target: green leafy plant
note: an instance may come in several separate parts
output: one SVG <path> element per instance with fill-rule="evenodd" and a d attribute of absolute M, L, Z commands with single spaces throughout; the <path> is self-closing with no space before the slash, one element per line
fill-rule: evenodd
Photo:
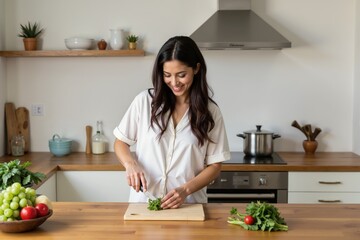
<path fill-rule="evenodd" d="M 154 200 L 149 199 L 148 204 L 148 209 L 150 210 L 157 211 L 162 210 L 161 205 L 161 198 L 158 198 Z"/>
<path fill-rule="evenodd" d="M 232 208 L 230 212 L 231 216 L 228 219 L 228 223 L 239 225 L 245 229 L 255 231 L 259 230 L 266 231 L 287 231 L 288 227 L 285 222 L 284 218 L 281 217 L 279 212 L 277 208 L 269 203 L 257 201 L 256 203 L 252 202 L 246 206 L 246 214 L 239 213 L 236 208 Z M 245 218 L 247 218 L 250 216 L 255 220 L 250 224 L 246 224 Z"/>
<path fill-rule="evenodd" d="M 36 184 L 42 181 L 45 177 L 46 176 L 42 173 L 36 172 L 35 173 L 27 169 L 31 164 L 30 162 L 26 162 L 22 164 L 21 164 L 20 160 L 16 159 L 17 160 L 9 161 L 11 162 L 0 163 L 0 190 L 3 190 L 12 185 L 13 183 L 18 182 L 24 186 L 34 184 Z"/>
<path fill-rule="evenodd" d="M 126 37 L 127 41 L 130 42 L 137 42 L 137 41 L 139 37 L 135 35 L 130 35 Z"/>
<path fill-rule="evenodd" d="M 43 28 L 40 28 L 39 24 L 35 22 L 36 23 L 32 23 L 28 22 L 27 26 L 26 24 L 24 25 L 20 24 L 21 30 L 20 34 L 18 34 L 19 37 L 28 38 L 35 38 L 39 36 L 43 31 Z"/>

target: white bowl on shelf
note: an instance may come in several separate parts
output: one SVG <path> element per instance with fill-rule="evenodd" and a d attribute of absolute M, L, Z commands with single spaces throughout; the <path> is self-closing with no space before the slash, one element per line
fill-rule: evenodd
<path fill-rule="evenodd" d="M 73 38 L 69 38 L 65 39 L 65 45 L 68 49 L 73 50 L 86 50 L 91 49 L 93 45 L 94 39 L 79 37 L 71 37 Z"/>

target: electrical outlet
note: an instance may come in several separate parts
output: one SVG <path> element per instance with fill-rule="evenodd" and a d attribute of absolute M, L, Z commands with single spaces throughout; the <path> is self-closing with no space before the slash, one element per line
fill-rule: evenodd
<path fill-rule="evenodd" d="M 43 116 L 44 114 L 44 108 L 43 104 L 32 104 L 31 107 L 31 115 L 34 116 Z"/>

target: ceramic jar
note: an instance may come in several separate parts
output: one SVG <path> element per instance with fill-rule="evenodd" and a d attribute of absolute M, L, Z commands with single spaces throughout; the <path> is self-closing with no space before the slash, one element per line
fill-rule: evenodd
<path fill-rule="evenodd" d="M 319 143 L 315 140 L 311 141 L 307 140 L 304 140 L 303 143 L 303 147 L 306 154 L 314 154 L 317 148 L 318 144 Z"/>
<path fill-rule="evenodd" d="M 110 40 L 109 42 L 111 49 L 116 50 L 120 50 L 122 48 L 123 42 L 123 31 L 120 29 L 110 29 Z"/>
<path fill-rule="evenodd" d="M 97 44 L 99 50 L 105 50 L 107 46 L 107 42 L 103 39 L 101 39 Z"/>

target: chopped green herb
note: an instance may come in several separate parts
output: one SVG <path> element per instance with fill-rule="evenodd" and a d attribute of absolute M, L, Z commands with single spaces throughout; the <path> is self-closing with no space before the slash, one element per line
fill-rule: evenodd
<path fill-rule="evenodd" d="M 269 203 L 257 201 L 256 203 L 252 202 L 246 206 L 246 214 L 239 213 L 236 208 L 233 207 L 230 212 L 231 216 L 228 219 L 228 223 L 239 225 L 245 229 L 254 231 L 259 230 L 266 231 L 264 230 L 271 231 L 287 231 L 288 227 L 285 222 L 284 218 L 281 217 L 279 212 L 277 208 Z M 255 221 L 252 225 L 245 224 L 244 220 L 246 216 L 252 216 Z"/>
<path fill-rule="evenodd" d="M 161 205 L 161 198 L 158 198 L 154 200 L 149 199 L 148 204 L 148 209 L 151 210 L 155 211 L 162 210 Z"/>

